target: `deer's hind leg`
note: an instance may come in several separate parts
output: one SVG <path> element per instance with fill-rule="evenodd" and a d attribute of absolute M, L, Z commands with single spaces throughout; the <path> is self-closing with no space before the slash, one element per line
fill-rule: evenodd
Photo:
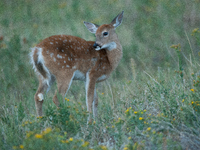
<path fill-rule="evenodd" d="M 50 76 L 52 77 L 48 80 L 49 79 L 45 79 L 41 76 L 39 76 L 39 86 L 36 93 L 35 94 L 34 98 L 35 100 L 35 105 L 37 113 L 38 116 L 42 116 L 42 106 L 44 99 L 44 94 L 46 90 L 48 93 L 48 91 L 50 88 L 50 87 L 54 81 L 55 80 L 53 76 Z"/>
<path fill-rule="evenodd" d="M 61 95 L 63 98 L 64 101 L 64 96 L 66 95 L 68 90 L 69 90 L 70 87 L 74 77 L 74 73 L 72 72 L 73 73 L 69 73 L 65 76 L 58 76 L 56 77 L 57 81 L 57 86 L 58 90 L 55 91 L 55 94 L 53 98 L 53 101 L 57 107 L 58 107 L 60 103 L 59 102 L 58 98 L 57 97 L 57 93 L 61 94 Z"/>

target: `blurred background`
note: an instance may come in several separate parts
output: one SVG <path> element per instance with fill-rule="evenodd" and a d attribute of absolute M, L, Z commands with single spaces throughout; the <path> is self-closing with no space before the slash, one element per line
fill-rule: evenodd
<path fill-rule="evenodd" d="M 106 1 L 98 0 L 89 0 L 85 1 L 79 0 L 61 0 L 57 1 L 53 0 L 20 0 L 16 1 L 10 0 L 0 0 L 0 82 L 1 98 L 5 103 L 8 99 L 12 99 L 20 100 L 20 97 L 33 97 L 33 93 L 26 91 L 31 91 L 35 92 L 38 82 L 32 69 L 32 67 L 29 63 L 29 56 L 30 48 L 34 46 L 43 39 L 52 35 L 62 34 L 78 36 L 87 40 L 95 40 L 94 35 L 89 32 L 84 25 L 83 21 L 95 23 L 100 25 L 106 23 L 110 23 L 114 17 L 124 10 L 124 14 L 123 23 L 116 30 L 117 33 L 123 47 L 123 57 L 118 67 L 111 77 L 114 80 L 130 80 L 134 78 L 144 70 L 149 71 L 152 75 L 160 68 L 169 69 L 167 68 L 175 69 L 179 67 L 179 60 L 175 50 L 169 47 L 172 45 L 181 43 L 181 55 L 183 67 L 192 59 L 199 60 L 199 47 L 197 38 L 194 38 L 194 34 L 200 26 L 200 0 L 123 0 L 110 0 Z"/>

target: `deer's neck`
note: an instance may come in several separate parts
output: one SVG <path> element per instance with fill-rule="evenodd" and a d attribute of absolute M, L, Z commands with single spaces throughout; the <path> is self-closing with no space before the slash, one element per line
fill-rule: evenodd
<path fill-rule="evenodd" d="M 108 59 L 112 68 L 113 71 L 118 65 L 121 59 L 123 54 L 122 49 L 122 47 L 119 41 L 118 40 L 114 43 L 116 43 L 116 48 L 111 50 L 107 50 L 107 53 Z"/>

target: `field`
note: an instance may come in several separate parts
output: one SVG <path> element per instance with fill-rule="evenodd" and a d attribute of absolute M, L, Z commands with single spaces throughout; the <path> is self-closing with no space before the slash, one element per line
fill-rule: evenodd
<path fill-rule="evenodd" d="M 20 0 L 16 1 L 8 0 L 0 0 L 0 146 L 0 150 L 19 149 L 44 149 L 61 150 L 59 149 L 82 150 L 140 150 L 147 149 L 156 150 L 163 149 L 178 150 L 176 149 L 193 150 L 200 149 L 200 0 L 127 0 L 89 1 L 73 0 L 41 0 Z M 95 40 L 94 35 L 89 32 L 84 25 L 83 21 L 99 24 L 109 23 L 118 14 L 124 10 L 123 22 L 116 30 L 123 49 L 123 57 L 119 65 L 107 81 L 97 84 L 97 93 L 99 98 L 98 119 L 87 125 L 87 117 L 84 82 L 74 81 L 63 103 L 60 96 L 61 108 L 57 109 L 52 99 L 57 84 L 54 84 L 45 98 L 43 105 L 44 117 L 37 117 L 35 108 L 34 95 L 38 86 L 38 81 L 29 61 L 30 48 L 34 46 L 48 36 L 60 34 L 73 35 L 89 40 Z"/>

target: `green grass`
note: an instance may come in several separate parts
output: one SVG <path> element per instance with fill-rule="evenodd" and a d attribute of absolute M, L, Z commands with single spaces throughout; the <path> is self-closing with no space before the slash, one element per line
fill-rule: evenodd
<path fill-rule="evenodd" d="M 38 0 L 32 1 L 28 0 L 24 1 L 20 0 L 15 2 L 7 1 L 0 1 L 0 120 L 0 149 L 93 149 L 97 150 L 106 149 L 188 149 L 198 149 L 200 145 L 200 79 L 199 65 L 200 33 L 200 0 L 187 1 L 173 0 L 158 1 L 154 0 L 145 0 L 125 1 L 119 0 L 99 1 L 55 1 L 51 0 L 42 2 Z M 38 81 L 30 64 L 28 55 L 31 47 L 37 44 L 42 39 L 55 34 L 66 34 L 78 36 L 88 40 L 95 40 L 94 36 L 85 29 L 83 21 L 92 22 L 98 24 L 108 23 L 124 9 L 124 16 L 122 24 L 116 31 L 123 47 L 123 58 L 118 67 L 107 81 L 97 84 L 97 90 L 99 101 L 98 110 L 99 114 L 98 119 L 91 124 L 87 125 L 87 116 L 85 100 L 84 82 L 74 81 L 61 108 L 57 109 L 52 100 L 56 84 L 52 88 L 44 100 L 43 109 L 45 115 L 41 118 L 36 118 L 34 95 L 38 86 Z"/>

